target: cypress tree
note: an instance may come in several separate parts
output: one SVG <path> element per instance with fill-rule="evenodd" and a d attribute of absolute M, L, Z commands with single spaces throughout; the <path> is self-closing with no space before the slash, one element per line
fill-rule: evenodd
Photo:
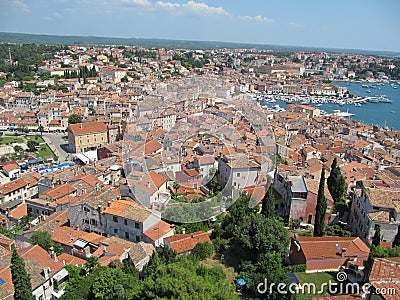
<path fill-rule="evenodd" d="M 273 194 L 272 188 L 272 184 L 271 184 L 262 202 L 262 208 L 261 213 L 267 218 L 273 218 L 275 213 L 275 200 Z"/>
<path fill-rule="evenodd" d="M 24 260 L 20 257 L 15 248 L 13 252 L 11 260 L 11 264 L 12 282 L 14 286 L 14 300 L 34 300 L 32 293 L 32 291 L 30 279 L 30 275 L 26 272 Z"/>
<path fill-rule="evenodd" d="M 380 225 L 376 225 L 375 233 L 373 237 L 372 244 L 378 247 L 380 245 L 381 237 L 381 227 Z"/>
<path fill-rule="evenodd" d="M 317 200 L 316 211 L 314 229 L 314 236 L 322 236 L 324 232 L 325 220 L 326 214 L 327 204 L 325 196 L 325 171 L 323 167 L 321 174 L 321 177 L 319 185 Z"/>
<path fill-rule="evenodd" d="M 331 166 L 331 171 L 330 175 L 327 180 L 328 188 L 336 204 L 336 202 L 338 202 L 344 198 L 346 191 L 346 185 L 344 176 L 341 173 L 340 167 L 339 167 L 337 162 L 337 158 L 334 158 L 334 159 Z"/>
<path fill-rule="evenodd" d="M 400 226 L 399 224 L 397 233 L 392 243 L 392 247 L 399 246 L 400 246 Z"/>

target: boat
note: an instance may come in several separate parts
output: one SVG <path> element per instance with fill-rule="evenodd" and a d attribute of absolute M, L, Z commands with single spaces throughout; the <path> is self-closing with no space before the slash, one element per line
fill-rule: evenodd
<path fill-rule="evenodd" d="M 359 107 L 361 107 L 361 104 L 359 103 L 355 103 L 354 106 Z"/>
<path fill-rule="evenodd" d="M 389 111 L 392 113 L 396 113 L 397 112 L 393 110 Z"/>
<path fill-rule="evenodd" d="M 363 84 L 362 87 L 366 88 L 370 87 L 366 84 Z"/>
<path fill-rule="evenodd" d="M 350 117 L 355 115 L 356 114 L 349 113 L 347 109 L 347 112 L 343 112 L 339 110 L 333 110 L 333 113 L 329 115 L 335 116 L 346 117 Z"/>
<path fill-rule="evenodd" d="M 370 93 L 371 93 L 371 90 L 368 90 L 365 92 Z"/>

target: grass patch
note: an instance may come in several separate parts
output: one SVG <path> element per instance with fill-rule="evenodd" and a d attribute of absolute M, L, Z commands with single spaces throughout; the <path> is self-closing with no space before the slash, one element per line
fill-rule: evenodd
<path fill-rule="evenodd" d="M 313 273 L 309 274 L 304 272 L 297 272 L 293 274 L 295 274 L 299 280 L 301 285 L 302 284 L 309 283 L 314 283 L 316 287 L 316 292 L 315 294 L 311 293 L 309 294 L 299 294 L 297 299 L 309 299 L 314 297 L 318 297 L 325 296 L 329 295 L 328 290 L 328 285 L 329 281 L 333 282 L 337 282 L 336 277 L 334 273 L 327 273 L 323 272 L 317 273 Z M 323 294 L 319 293 L 321 288 L 322 284 L 325 284 Z M 305 292 L 307 292 L 308 288 L 305 288 Z"/>
<path fill-rule="evenodd" d="M 25 140 L 21 137 L 11 136 L 4 136 L 0 137 L 0 145 L 7 145 L 7 144 L 11 145 L 13 143 L 23 143 L 24 141 Z"/>
<path fill-rule="evenodd" d="M 239 273 L 236 273 L 233 267 L 229 267 L 222 263 L 221 262 L 221 261 L 214 256 L 215 257 L 210 258 L 208 258 L 200 262 L 200 264 L 205 266 L 209 268 L 220 267 L 224 272 L 226 276 L 226 279 L 231 283 L 237 278 L 238 274 Z"/>
<path fill-rule="evenodd" d="M 36 153 L 37 156 L 43 158 L 47 157 L 48 156 L 52 156 L 55 161 L 57 158 L 57 157 L 51 149 L 47 144 L 43 144 L 39 146 L 39 150 Z"/>
<path fill-rule="evenodd" d="M 25 137 L 26 141 L 28 141 L 32 140 L 38 142 L 39 144 L 44 142 L 43 138 L 39 136 L 35 135 L 28 135 L 26 136 Z"/>

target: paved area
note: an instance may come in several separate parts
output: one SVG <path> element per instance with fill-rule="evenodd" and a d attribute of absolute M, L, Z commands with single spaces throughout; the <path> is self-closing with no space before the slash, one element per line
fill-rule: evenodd
<path fill-rule="evenodd" d="M 43 133 L 43 136 L 42 136 L 44 140 L 49 146 L 52 150 L 59 158 L 59 162 L 64 162 L 70 159 L 71 156 L 67 149 L 68 143 L 68 141 L 62 138 L 66 135 L 62 133 Z"/>

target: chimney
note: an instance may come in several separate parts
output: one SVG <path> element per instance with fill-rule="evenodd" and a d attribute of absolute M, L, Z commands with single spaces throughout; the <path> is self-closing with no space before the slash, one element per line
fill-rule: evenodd
<path fill-rule="evenodd" d="M 149 180 L 147 183 L 147 187 L 150 188 L 151 184 Z"/>
<path fill-rule="evenodd" d="M 100 205 L 98 205 L 98 209 L 97 209 L 99 214 L 101 214 L 102 206 Z"/>
<path fill-rule="evenodd" d="M 76 226 L 76 231 L 80 231 L 80 225 L 78 223 Z"/>
<path fill-rule="evenodd" d="M 182 228 L 182 234 L 185 234 L 186 232 L 186 228 Z"/>
<path fill-rule="evenodd" d="M 7 207 L 7 216 L 9 217 L 11 214 L 11 208 L 9 207 Z"/>
<path fill-rule="evenodd" d="M 80 123 L 80 127 L 82 130 L 82 123 Z"/>
<path fill-rule="evenodd" d="M 99 183 L 96 183 L 95 186 L 95 191 L 98 192 L 99 190 Z"/>
<path fill-rule="evenodd" d="M 111 205 L 111 201 L 108 201 L 107 204 L 108 207 L 112 206 Z"/>

